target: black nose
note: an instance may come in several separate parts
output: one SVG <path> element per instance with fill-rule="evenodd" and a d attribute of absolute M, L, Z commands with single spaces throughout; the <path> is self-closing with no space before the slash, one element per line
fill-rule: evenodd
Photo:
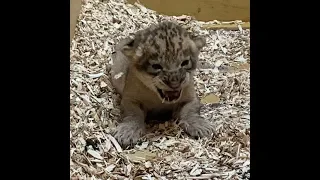
<path fill-rule="evenodd" d="M 184 79 L 183 75 L 182 77 L 181 74 L 179 72 L 175 71 L 176 72 L 171 72 L 167 74 L 166 79 L 165 77 L 164 81 L 169 87 L 173 89 L 177 89 L 180 88 L 181 84 L 181 83 Z"/>
<path fill-rule="evenodd" d="M 168 86 L 173 89 L 178 89 L 180 87 L 181 83 L 178 81 L 176 82 L 170 82 L 169 81 Z"/>

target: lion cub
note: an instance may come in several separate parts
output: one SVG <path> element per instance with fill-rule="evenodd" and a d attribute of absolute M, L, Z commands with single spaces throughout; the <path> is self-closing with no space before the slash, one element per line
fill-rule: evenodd
<path fill-rule="evenodd" d="M 206 120 L 200 116 L 200 104 L 194 86 L 193 75 L 198 59 L 199 52 L 205 45 L 205 39 L 198 37 L 194 37 L 179 25 L 171 22 L 164 22 L 151 26 L 144 30 L 138 31 L 133 38 L 127 38 L 121 41 L 116 47 L 115 52 L 112 56 L 113 64 L 111 71 L 113 85 L 121 96 L 121 109 L 122 121 L 115 130 L 115 137 L 122 146 L 134 145 L 137 141 L 146 131 L 145 118 L 151 114 L 160 118 L 163 114 L 168 113 L 174 118 L 179 118 L 179 123 L 186 133 L 193 137 L 199 137 L 210 136 L 213 131 L 211 124 Z"/>

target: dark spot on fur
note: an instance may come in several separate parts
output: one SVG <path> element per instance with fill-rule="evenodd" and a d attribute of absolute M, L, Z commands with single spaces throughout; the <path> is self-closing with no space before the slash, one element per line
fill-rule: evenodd
<path fill-rule="evenodd" d="M 169 41 L 172 48 L 174 47 L 174 44 L 170 38 L 170 41 Z"/>
<path fill-rule="evenodd" d="M 161 49 L 160 48 L 159 44 L 155 43 L 154 45 L 157 50 Z"/>
<path fill-rule="evenodd" d="M 167 51 L 169 49 L 168 45 L 169 47 L 169 42 L 168 38 L 165 38 L 166 48 Z"/>
<path fill-rule="evenodd" d="M 160 33 L 159 38 L 164 39 L 164 37 L 162 33 Z"/>
<path fill-rule="evenodd" d="M 184 32 L 183 35 L 185 38 L 188 37 L 188 33 L 186 32 Z"/>
<path fill-rule="evenodd" d="M 175 35 L 179 34 L 178 33 L 177 29 L 175 28 L 172 29 L 172 30 Z"/>
<path fill-rule="evenodd" d="M 173 38 L 174 34 L 171 30 L 170 32 L 170 36 L 172 36 Z"/>
<path fill-rule="evenodd" d="M 179 51 L 182 49 L 182 41 L 180 41 L 178 42 L 179 48 L 178 47 Z"/>

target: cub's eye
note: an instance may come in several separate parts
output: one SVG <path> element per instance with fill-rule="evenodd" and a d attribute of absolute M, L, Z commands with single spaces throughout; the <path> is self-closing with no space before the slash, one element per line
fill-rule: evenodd
<path fill-rule="evenodd" d="M 153 64 L 152 67 L 153 68 L 157 70 L 159 70 L 163 69 L 161 65 L 159 64 Z"/>
<path fill-rule="evenodd" d="M 181 66 L 187 66 L 189 64 L 189 60 L 184 60 L 181 64 Z"/>

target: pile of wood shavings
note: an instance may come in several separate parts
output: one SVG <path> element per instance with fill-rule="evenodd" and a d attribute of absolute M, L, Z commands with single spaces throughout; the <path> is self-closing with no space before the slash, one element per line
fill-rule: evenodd
<path fill-rule="evenodd" d="M 248 68 L 234 68 L 236 63 L 238 67 L 250 64 L 250 37 L 249 30 L 229 31 L 220 30 L 214 31 L 201 28 L 206 23 L 197 21 L 187 16 L 174 17 L 160 15 L 138 4 L 134 5 L 128 4 L 123 0 L 111 0 L 104 2 L 97 0 L 85 0 L 83 5 L 71 47 L 70 68 L 70 130 L 70 149 L 71 153 L 70 178 L 75 179 L 217 179 L 249 179 L 250 175 L 250 74 Z M 109 133 L 116 126 L 119 115 L 119 97 L 111 85 L 109 78 L 110 65 L 112 62 L 110 56 L 114 49 L 114 45 L 121 39 L 152 24 L 165 20 L 175 21 L 196 34 L 207 36 L 207 46 L 201 51 L 199 66 L 196 72 L 195 81 L 200 98 L 205 98 L 209 93 L 219 98 L 219 103 L 207 103 L 202 106 L 202 115 L 214 123 L 217 133 L 214 138 L 197 140 L 190 138 L 173 122 L 155 125 L 148 129 L 148 133 L 134 149 L 128 150 L 123 150 Z"/>

